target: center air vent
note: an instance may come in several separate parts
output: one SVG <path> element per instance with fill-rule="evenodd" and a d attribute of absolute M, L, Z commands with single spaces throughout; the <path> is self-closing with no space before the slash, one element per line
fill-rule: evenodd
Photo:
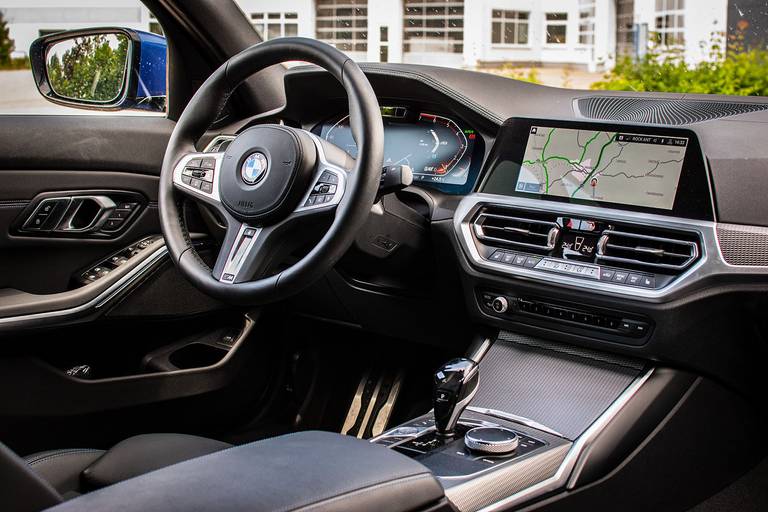
<path fill-rule="evenodd" d="M 550 251 L 555 248 L 560 228 L 556 222 L 556 216 L 552 215 L 548 216 L 525 211 L 521 211 L 498 207 L 484 207 L 473 221 L 473 227 L 476 238 L 486 245 L 497 247 L 508 246 L 543 252 Z"/>
<path fill-rule="evenodd" d="M 682 271 L 698 259 L 700 253 L 698 239 L 696 235 L 677 232 L 672 233 L 664 231 L 633 228 L 618 227 L 604 231 L 600 238 L 597 247 L 597 262 L 618 266 L 640 267 L 652 269 L 671 271 L 675 273 Z"/>

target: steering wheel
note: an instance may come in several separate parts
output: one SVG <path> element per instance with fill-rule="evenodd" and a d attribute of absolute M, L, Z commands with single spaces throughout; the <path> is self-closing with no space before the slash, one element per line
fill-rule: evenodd
<path fill-rule="evenodd" d="M 276 301 L 299 292 L 324 275 L 348 249 L 365 222 L 374 202 L 380 179 L 383 160 L 383 125 L 377 99 L 369 82 L 357 64 L 332 46 L 308 38 L 282 38 L 255 45 L 232 57 L 215 71 L 193 96 L 173 130 L 164 158 L 160 180 L 159 209 L 162 231 L 170 254 L 183 275 L 204 293 L 228 302 L 248 304 L 261 304 Z M 359 154 L 354 160 L 341 149 L 305 130 L 274 124 L 257 125 L 242 131 L 222 153 L 203 153 L 196 151 L 195 144 L 218 117 L 235 88 L 253 74 L 265 68 L 286 61 L 305 61 L 322 67 L 342 84 L 348 96 L 351 129 Z M 183 215 L 183 198 L 202 202 L 216 211 L 226 224 L 226 232 L 215 265 L 211 269 L 197 253 L 190 236 Z M 332 215 L 331 225 L 316 245 L 298 261 L 278 272 L 273 272 L 275 264 L 315 235 L 319 226 L 326 226 Z"/>

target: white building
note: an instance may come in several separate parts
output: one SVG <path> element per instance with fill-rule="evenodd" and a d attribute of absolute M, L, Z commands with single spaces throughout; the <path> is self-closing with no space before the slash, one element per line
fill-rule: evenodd
<path fill-rule="evenodd" d="M 597 70 L 612 67 L 618 55 L 642 52 L 650 38 L 656 38 L 663 47 L 683 51 L 687 61 L 694 63 L 708 58 L 712 34 L 722 35 L 727 31 L 728 0 L 278 0 L 236 0 L 244 13 L 265 39 L 296 35 L 321 39 L 335 45 L 358 60 L 433 64 L 469 68 L 504 64 L 523 65 L 565 65 Z M 25 54 L 31 42 L 40 35 L 54 31 L 97 26 L 121 26 L 146 30 L 155 28 L 150 13 L 136 0 L 1 0 L 0 10 L 8 21 L 18 54 Z"/>

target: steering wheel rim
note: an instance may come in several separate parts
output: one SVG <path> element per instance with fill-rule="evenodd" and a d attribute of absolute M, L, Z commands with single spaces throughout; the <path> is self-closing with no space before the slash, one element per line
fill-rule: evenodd
<path fill-rule="evenodd" d="M 215 71 L 193 96 L 176 125 L 169 140 L 162 166 L 158 201 L 162 232 L 173 261 L 188 280 L 206 294 L 231 303 L 260 304 L 276 301 L 299 292 L 324 275 L 345 253 L 366 221 L 377 192 L 383 160 L 383 126 L 377 99 L 369 82 L 357 64 L 332 46 L 308 38 L 282 38 L 255 45 L 232 57 Z M 198 152 L 194 146 L 221 112 L 233 90 L 246 79 L 260 70 L 286 61 L 303 61 L 323 67 L 341 83 L 348 95 L 351 131 L 358 148 L 357 158 L 353 160 L 340 149 L 303 130 L 280 127 L 289 134 L 270 132 L 284 141 L 295 138 L 294 154 L 297 178 L 290 186 L 317 185 L 324 169 L 338 174 L 340 194 L 334 194 L 331 202 L 311 208 L 304 201 L 316 189 L 312 188 L 298 199 L 299 203 L 288 216 L 266 227 L 254 225 L 248 211 L 237 210 L 220 199 L 224 182 L 231 190 L 232 170 L 223 163 L 233 155 L 215 154 L 214 183 L 202 187 L 212 192 L 200 193 L 189 186 L 190 163 L 207 154 Z M 245 240 L 245 251 L 267 250 L 266 229 L 276 241 L 289 223 L 309 217 L 315 214 L 334 214 L 331 226 L 313 249 L 291 266 L 277 273 L 251 279 L 247 276 L 235 277 L 221 270 L 234 259 L 221 259 L 225 251 L 232 251 L 227 257 L 239 254 Z M 215 208 L 227 221 L 228 229 L 217 263 L 212 269 L 201 259 L 194 247 L 183 216 L 183 197 L 199 200 Z M 305 166 L 315 150 L 312 175 L 307 182 Z M 272 168 L 278 163 L 270 161 L 268 179 L 283 180 Z M 242 234 L 249 227 L 258 229 L 257 235 L 246 240 Z M 256 273 L 264 270 L 259 255 L 251 266 Z M 249 134 L 252 147 L 267 132 Z M 297 195 L 289 192 L 286 197 L 296 202 Z M 250 252 L 236 261 L 249 261 Z M 239 181 L 236 187 L 245 188 Z"/>

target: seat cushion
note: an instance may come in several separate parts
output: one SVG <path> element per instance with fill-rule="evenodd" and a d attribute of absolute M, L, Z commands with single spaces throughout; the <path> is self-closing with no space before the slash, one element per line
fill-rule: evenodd
<path fill-rule="evenodd" d="M 142 474 L 147 472 L 231 447 L 228 443 L 196 436 L 180 434 L 147 434 L 132 437 L 120 442 L 107 451 L 92 449 L 64 449 L 36 453 L 25 458 L 30 468 L 46 481 L 66 499 L 88 491 L 107 486 Z"/>
<path fill-rule="evenodd" d="M 81 489 L 80 474 L 89 466 L 104 454 L 105 450 L 89 449 L 63 449 L 42 452 L 31 455 L 25 458 L 26 462 L 33 471 L 45 480 L 65 498 L 73 497 L 80 493 Z"/>

